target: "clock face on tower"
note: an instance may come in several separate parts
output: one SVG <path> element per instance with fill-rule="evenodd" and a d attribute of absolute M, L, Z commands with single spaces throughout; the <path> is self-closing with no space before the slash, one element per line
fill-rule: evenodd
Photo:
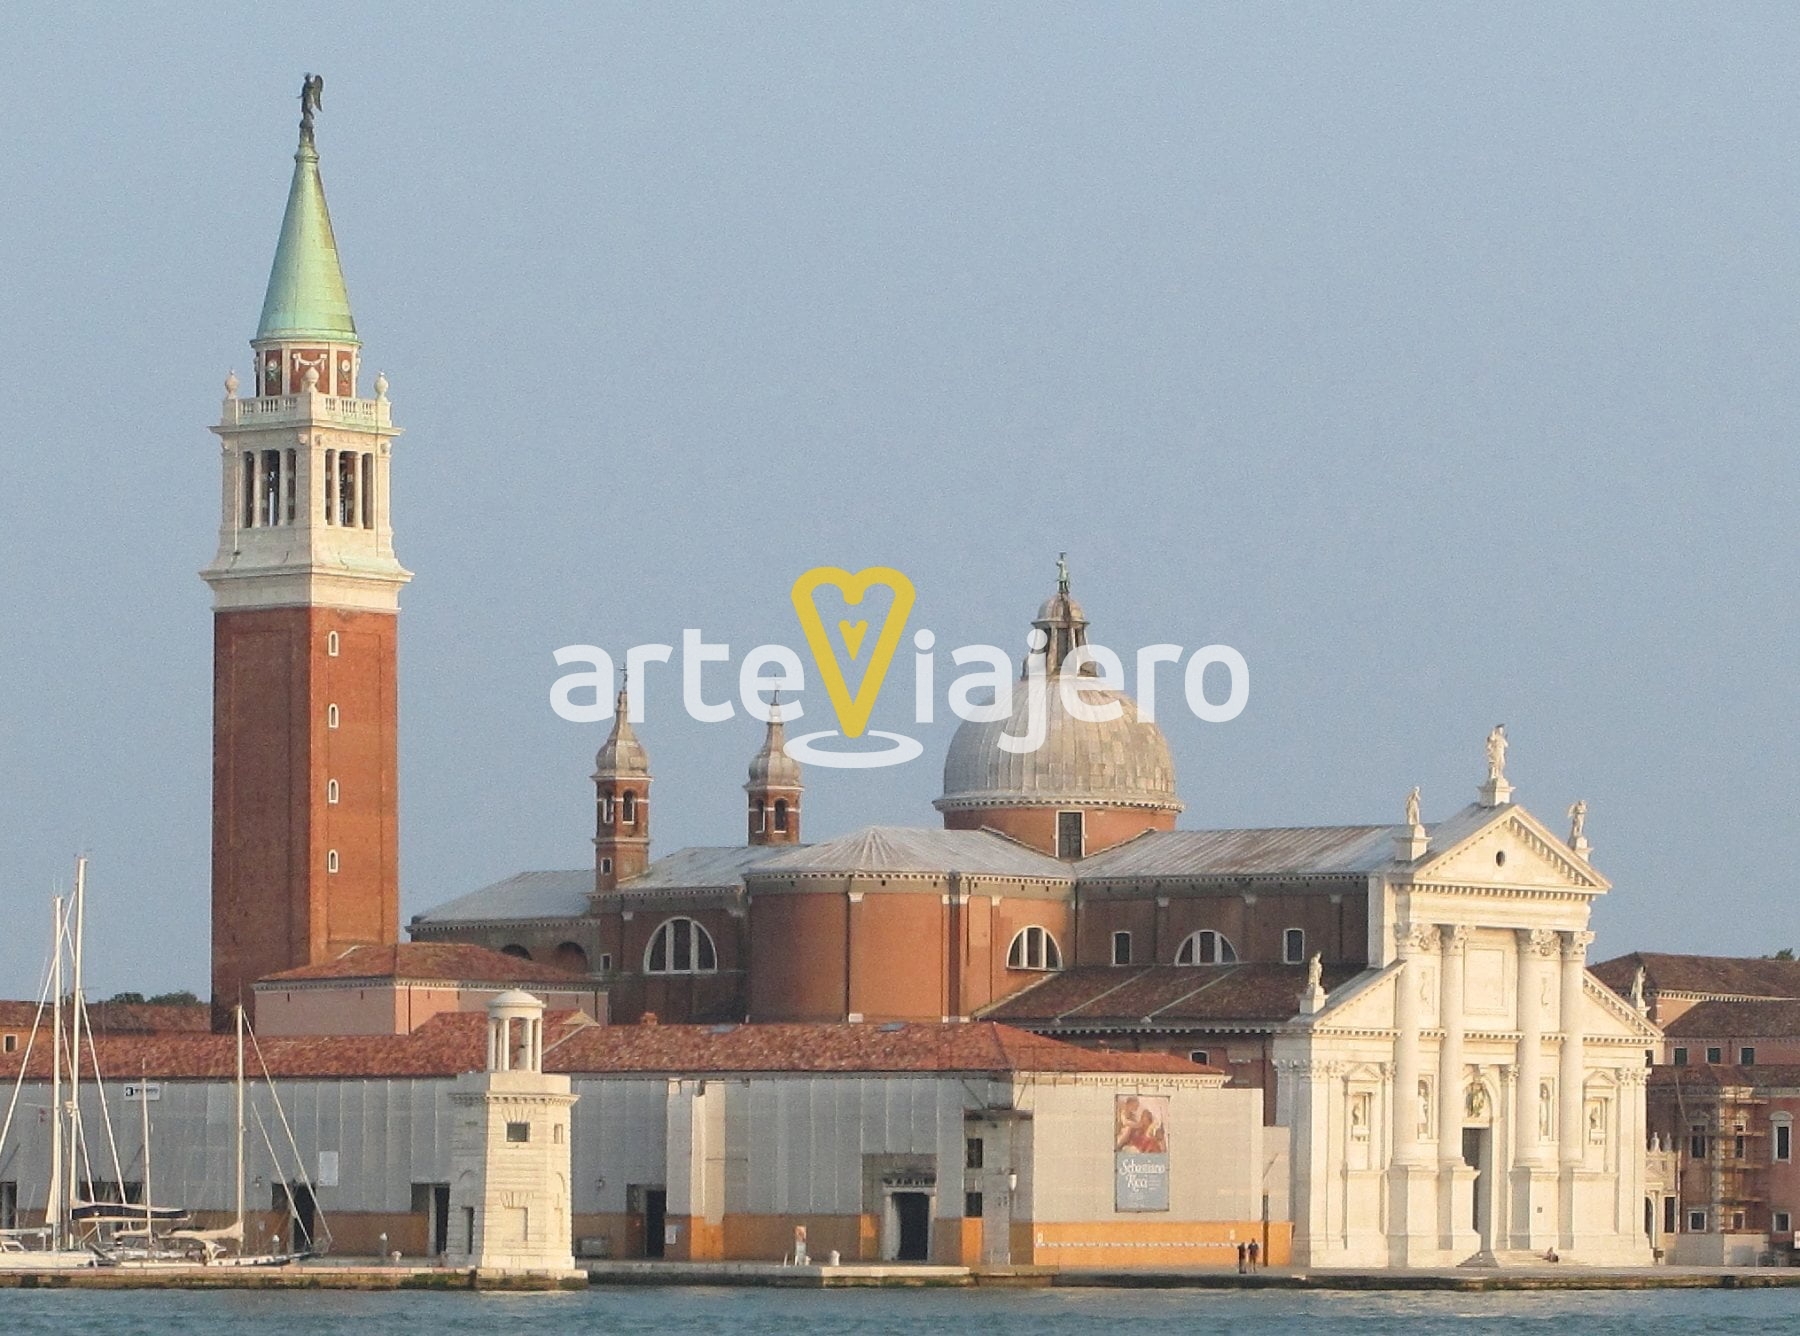
<path fill-rule="evenodd" d="M 279 351 L 272 350 L 265 354 L 262 381 L 264 395 L 277 395 L 281 392 L 282 374 L 281 356 Z"/>

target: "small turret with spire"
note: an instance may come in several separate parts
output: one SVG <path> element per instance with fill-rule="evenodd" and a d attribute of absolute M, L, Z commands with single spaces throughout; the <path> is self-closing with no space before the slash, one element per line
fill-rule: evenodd
<path fill-rule="evenodd" d="M 596 892 L 609 892 L 643 872 L 648 865 L 650 840 L 649 788 L 652 781 L 647 751 L 636 736 L 629 718 L 629 684 L 622 683 L 616 698 L 612 729 L 598 752 L 592 777 L 596 792 Z"/>
<path fill-rule="evenodd" d="M 800 804 L 803 787 L 800 764 L 786 753 L 782 712 L 778 698 L 771 702 L 771 715 L 763 745 L 752 759 L 744 788 L 748 796 L 748 843 L 752 846 L 799 844 L 800 840 Z"/>

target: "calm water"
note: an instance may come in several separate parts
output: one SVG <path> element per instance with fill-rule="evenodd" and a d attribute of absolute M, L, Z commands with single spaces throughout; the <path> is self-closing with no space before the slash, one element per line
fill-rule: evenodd
<path fill-rule="evenodd" d="M 66 1292 L 0 1291 L 0 1332 L 7 1336 L 163 1336 L 291 1336 L 496 1333 L 521 1334 L 680 1332 L 687 1336 L 745 1332 L 746 1336 L 792 1336 L 796 1333 L 852 1333 L 856 1336 L 959 1330 L 986 1336 L 1028 1336 L 1106 1330 L 1124 1336 L 1158 1336 L 1162 1333 L 1457 1333 L 1525 1331 L 1550 1336 L 1800 1332 L 1800 1290 L 1466 1295 L 1102 1291 L 1098 1290 L 801 1292 L 740 1289 L 597 1290 L 568 1295 L 493 1295 L 298 1293 Z"/>

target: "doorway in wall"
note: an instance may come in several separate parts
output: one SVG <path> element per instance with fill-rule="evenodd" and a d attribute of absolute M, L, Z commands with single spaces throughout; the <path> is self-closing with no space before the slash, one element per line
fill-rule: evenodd
<path fill-rule="evenodd" d="M 1489 1171 L 1491 1133 L 1488 1127 L 1465 1127 L 1462 1136 L 1462 1150 L 1464 1162 L 1477 1171 L 1472 1194 L 1472 1213 L 1471 1226 L 1479 1238 L 1481 1249 L 1487 1250 L 1492 1248 L 1492 1175 Z"/>
<path fill-rule="evenodd" d="M 897 1244 L 895 1260 L 902 1262 L 923 1262 L 929 1260 L 931 1198 L 927 1193 L 915 1191 L 899 1191 L 892 1195 L 897 1227 Z"/>

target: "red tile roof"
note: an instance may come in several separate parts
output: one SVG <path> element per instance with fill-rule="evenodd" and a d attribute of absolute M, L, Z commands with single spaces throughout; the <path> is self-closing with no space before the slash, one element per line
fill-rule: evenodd
<path fill-rule="evenodd" d="M 1031 1072 L 1193 1075 L 1224 1073 L 1164 1054 L 1094 1051 L 991 1022 L 957 1023 L 898 1022 L 846 1024 L 651 1025 L 592 1027 L 578 1032 L 546 1055 L 546 1066 L 559 1071 L 604 1073 L 853 1072 L 888 1073 L 935 1072 Z"/>
<path fill-rule="evenodd" d="M 1262 1024 L 1285 1022 L 1297 1014 L 1307 966 L 1258 963 L 1227 966 L 1085 966 L 1049 975 L 1043 981 L 984 1010 L 985 1018 L 1034 1027 L 1060 1026 L 1072 1029 L 1198 1028 L 1235 1022 Z M 1325 966 L 1324 983 L 1328 991 L 1363 972 L 1355 965 Z"/>
<path fill-rule="evenodd" d="M 90 1002 L 87 1007 L 88 1022 L 97 1034 L 207 1033 L 211 1025 L 210 1007 L 206 1004 L 170 1004 Z M 38 1013 L 38 1004 L 34 1001 L 0 1000 L 0 1028 L 15 1031 L 29 1031 Z M 50 1024 L 51 1010 L 46 1006 L 43 1013 L 45 1026 Z"/>
<path fill-rule="evenodd" d="M 355 946 L 334 959 L 277 973 L 259 981 L 259 987 L 306 981 L 380 980 L 385 981 L 443 982 L 514 987 L 547 984 L 592 988 L 598 986 L 586 976 L 472 944 L 448 942 L 410 942 L 379 946 Z"/>
<path fill-rule="evenodd" d="M 1672 1038 L 1800 1038 L 1800 1001 L 1780 999 L 1766 1000 L 1709 1000 L 1695 1004 L 1665 1027 L 1665 1033 Z"/>
<path fill-rule="evenodd" d="M 567 1074 L 1042 1072 L 1136 1075 L 1224 1075 L 1169 1055 L 1092 1051 L 993 1023 L 948 1023 L 599 1026 L 572 1012 L 558 1012 L 546 1019 L 546 1069 Z M 406 1036 L 271 1037 L 261 1040 L 262 1053 L 276 1078 L 359 1079 L 445 1077 L 479 1069 L 485 1060 L 485 1015 L 445 1012 Z M 208 1034 L 99 1039 L 95 1046 L 99 1069 L 113 1081 L 143 1075 L 160 1079 L 229 1080 L 235 1071 L 234 1037 Z M 49 1079 L 48 1043 L 35 1044 L 28 1073 L 32 1079 Z M 0 1081 L 12 1080 L 18 1070 L 16 1057 L 0 1064 Z M 253 1049 L 247 1061 L 252 1075 L 261 1071 Z"/>
<path fill-rule="evenodd" d="M 1721 957 L 1638 952 L 1601 962 L 1591 967 L 1591 972 L 1616 993 L 1628 997 L 1639 965 L 1644 967 L 1648 992 L 1768 998 L 1800 999 L 1800 962 L 1758 958 Z"/>
<path fill-rule="evenodd" d="M 1775 1064 L 1746 1066 L 1706 1064 L 1702 1065 L 1659 1065 L 1651 1069 L 1648 1082 L 1651 1087 L 1703 1091 L 1710 1091 L 1725 1086 L 1755 1087 L 1765 1089 L 1800 1089 L 1800 1065 L 1781 1065 Z"/>

